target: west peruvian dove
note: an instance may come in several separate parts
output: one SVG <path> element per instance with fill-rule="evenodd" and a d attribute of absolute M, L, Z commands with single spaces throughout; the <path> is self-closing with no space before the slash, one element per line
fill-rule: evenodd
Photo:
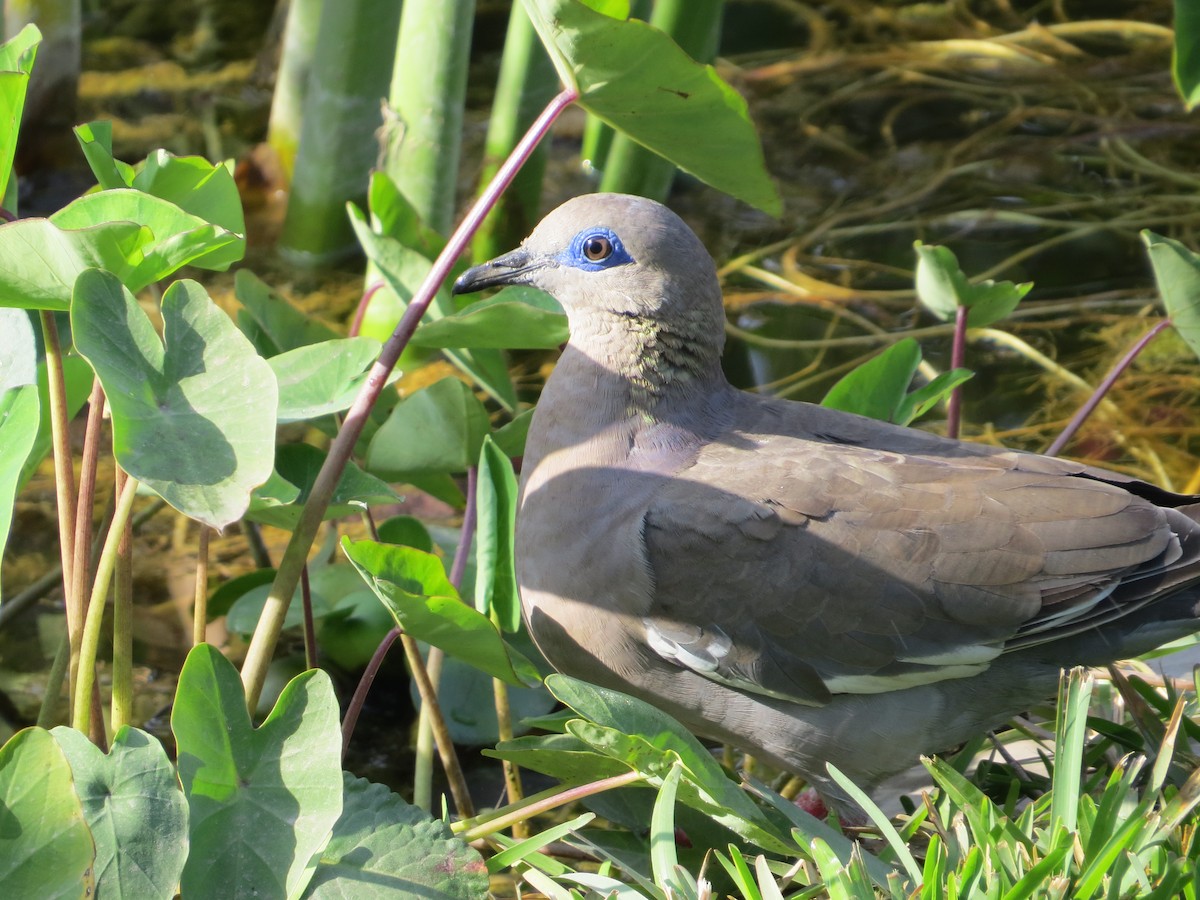
<path fill-rule="evenodd" d="M 713 262 L 694 233 L 669 209 L 643 198 L 591 194 L 568 202 L 546 217 L 519 249 L 465 272 L 454 287 L 460 293 L 506 284 L 532 284 L 558 298 L 568 315 L 571 338 L 536 407 L 524 458 L 516 541 L 518 576 L 527 624 L 549 663 L 563 672 L 640 696 L 707 736 L 732 744 L 804 775 L 832 800 L 846 801 L 825 771 L 829 760 L 866 788 L 911 765 L 918 755 L 952 747 L 1053 694 L 1061 666 L 1102 663 L 1137 654 L 1199 628 L 1200 500 L 1079 463 L 965 443 L 828 409 L 738 391 L 721 373 L 724 309 Z"/>

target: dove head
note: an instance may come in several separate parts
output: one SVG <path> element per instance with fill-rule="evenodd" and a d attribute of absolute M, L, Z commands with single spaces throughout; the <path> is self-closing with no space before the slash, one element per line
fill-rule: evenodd
<path fill-rule="evenodd" d="M 567 312 L 574 343 L 586 335 L 622 332 L 641 338 L 669 335 L 706 346 L 717 359 L 723 342 L 723 308 L 714 263 L 699 239 L 675 213 L 650 199 L 618 194 L 593 194 L 571 199 L 546 216 L 518 249 L 467 271 L 455 282 L 454 293 L 464 293 L 499 285 L 522 284 L 535 286 L 554 296 Z"/>

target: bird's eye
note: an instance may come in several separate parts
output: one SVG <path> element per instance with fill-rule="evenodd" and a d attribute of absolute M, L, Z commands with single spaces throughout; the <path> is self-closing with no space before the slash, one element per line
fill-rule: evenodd
<path fill-rule="evenodd" d="M 587 260 L 594 262 L 603 261 L 612 255 L 614 248 L 610 239 L 602 235 L 592 235 L 585 239 L 582 245 L 582 251 Z"/>

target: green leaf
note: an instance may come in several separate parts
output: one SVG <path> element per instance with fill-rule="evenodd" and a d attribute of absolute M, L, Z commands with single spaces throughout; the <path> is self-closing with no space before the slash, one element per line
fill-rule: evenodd
<path fill-rule="evenodd" d="M 128 273 L 120 273 L 122 282 L 133 292 L 171 274 L 185 264 L 222 272 L 244 255 L 245 239 L 243 235 L 209 223 L 202 218 L 188 213 L 172 202 L 132 189 L 113 189 L 83 195 L 49 217 L 52 223 L 62 229 L 81 229 L 112 222 L 132 222 L 146 229 L 153 238 L 140 249 L 142 258 Z"/>
<path fill-rule="evenodd" d="M 434 547 L 434 542 L 426 526 L 416 517 L 405 515 L 391 517 L 378 525 L 378 534 L 381 542 L 409 546 L 425 552 L 433 553 Z"/>
<path fill-rule="evenodd" d="M 477 565 L 476 588 L 476 606 L 483 614 L 492 616 L 503 632 L 512 633 L 520 629 L 521 615 L 514 561 L 514 540 L 518 486 L 511 462 L 490 437 L 485 437 L 480 457 L 476 491 L 477 507 L 476 556 Z"/>
<path fill-rule="evenodd" d="M 257 730 L 250 723 L 241 681 L 235 668 L 213 646 L 202 644 L 191 650 L 181 672 L 171 721 L 178 748 L 179 777 L 189 804 L 191 848 L 180 884 L 181 895 L 192 900 L 298 895 L 311 875 L 312 858 L 324 848 L 342 809 L 341 742 L 337 700 L 327 673 L 312 669 L 289 681 L 270 715 Z"/>
<path fill-rule="evenodd" d="M 468 662 L 485 672 L 512 685 L 534 685 L 539 679 L 536 670 L 530 661 L 506 644 L 490 620 L 463 602 L 446 576 L 443 563 L 437 556 L 408 547 L 342 539 L 343 550 L 367 583 L 389 610 L 399 626 L 412 637 L 442 648 L 448 654 Z"/>
<path fill-rule="evenodd" d="M 943 321 L 954 320 L 959 306 L 968 308 L 967 326 L 973 328 L 985 327 L 1008 316 L 1032 287 L 1032 283 L 1015 284 L 1008 281 L 996 282 L 988 280 L 972 285 L 959 267 L 956 257 L 950 249 L 943 246 L 925 245 L 918 241 L 915 245 L 918 258 L 915 280 L 918 299 L 932 312 Z"/>
<path fill-rule="evenodd" d="M 1200 102 L 1200 5 L 1194 0 L 1174 0 L 1174 39 L 1172 59 L 1172 75 L 1177 89 L 1187 109 L 1191 112 Z"/>
<path fill-rule="evenodd" d="M 131 279 L 137 266 L 136 257 L 153 238 L 152 234 L 133 221 L 110 222 L 67 231 L 44 218 L 28 218 L 0 225 L 0 306 L 65 311 L 70 308 L 73 287 L 79 274 L 92 266 L 108 270 L 123 280 Z"/>
<path fill-rule="evenodd" d="M 468 386 L 458 379 L 453 377 L 443 379 L 401 401 L 372 438 L 367 451 L 366 469 L 390 480 L 402 480 L 405 476 L 462 472 L 477 463 L 484 438 L 490 429 L 486 410 Z"/>
<path fill-rule="evenodd" d="M 23 467 L 36 439 L 40 415 L 37 385 L 22 385 L 10 388 L 0 393 L 0 557 L 5 547 L 11 525 L 14 502 Z"/>
<path fill-rule="evenodd" d="M 438 232 L 424 224 L 416 210 L 403 194 L 387 172 L 382 170 L 374 170 L 370 177 L 368 199 L 372 230 L 396 240 L 405 247 L 415 250 L 428 259 L 433 260 L 445 246 L 446 240 Z"/>
<path fill-rule="evenodd" d="M 619 760 L 645 774 L 652 783 L 660 783 L 678 760 L 684 767 L 684 777 L 679 790 L 680 801 L 705 814 L 740 836 L 774 852 L 789 852 L 790 842 L 742 790 L 728 778 L 709 752 L 678 722 L 644 701 L 559 674 L 551 674 L 545 680 L 546 687 L 562 702 L 589 721 L 573 720 L 567 724 L 570 733 L 602 754 Z"/>
<path fill-rule="evenodd" d="M 112 123 L 108 121 L 99 121 L 74 127 L 74 131 L 90 167 L 101 189 L 125 188 L 132 186 L 135 172 L 133 167 L 114 158 L 112 148 Z"/>
<path fill-rule="evenodd" d="M 73 785 L 71 769 L 65 756 L 49 732 L 40 728 L 27 728 L 14 735 L 0 750 L 0 884 L 6 897 L 50 900 L 93 896 L 94 885 L 91 873 L 95 854 L 92 838 L 84 818 L 84 812 Z"/>
<path fill-rule="evenodd" d="M 186 801 L 180 789 L 175 770 L 158 740 L 127 725 L 118 732 L 107 756 L 79 731 L 61 725 L 51 732 L 69 760 L 85 817 L 96 844 L 94 874 L 99 897 L 173 898 L 188 853 Z"/>
<path fill-rule="evenodd" d="M 618 21 L 573 0 L 523 0 L 524 6 L 556 66 L 564 85 L 578 85 L 580 105 L 629 137 L 712 186 L 778 217 L 782 210 L 781 200 L 766 170 L 761 145 L 748 114 L 746 103 L 710 66 L 697 64 L 663 32 L 637 19 Z"/>
<path fill-rule="evenodd" d="M 37 379 L 37 344 L 32 323 L 29 314 L 19 309 L 0 307 L 0 393 L 17 386 L 35 384 Z"/>
<path fill-rule="evenodd" d="M 411 805 L 385 787 L 344 773 L 344 806 L 329 843 L 320 855 L 311 881 L 303 896 L 307 900 L 372 900 L 383 897 L 418 897 L 430 900 L 475 900 L 488 892 L 488 871 L 479 853 L 452 834 L 446 823 Z"/>
<path fill-rule="evenodd" d="M 348 409 L 358 395 L 381 348 L 379 342 L 365 336 L 331 340 L 294 348 L 271 357 L 269 363 L 279 385 L 279 400 L 278 421 L 282 423 L 307 420 Z M 393 381 L 401 375 L 394 371 L 389 381 Z"/>
<path fill-rule="evenodd" d="M 246 517 L 252 520 L 287 530 L 294 530 L 327 454 L 308 444 L 281 445 L 276 451 L 275 470 L 267 484 L 256 490 Z M 323 517 L 324 521 L 356 513 L 365 505 L 399 501 L 399 495 L 385 482 L 367 473 L 350 460 L 346 465 Z"/>
<path fill-rule="evenodd" d="M 132 187 L 172 203 L 187 213 L 237 235 L 244 236 L 246 230 L 240 196 L 232 171 L 232 162 L 214 164 L 199 156 L 178 157 L 162 149 L 151 152 L 133 178 Z"/>
<path fill-rule="evenodd" d="M 629 771 L 629 767 L 622 762 L 597 753 L 587 744 L 572 735 L 551 734 L 516 738 L 499 743 L 494 750 L 483 749 L 485 756 L 511 761 L 520 767 L 552 776 L 565 784 L 582 784 L 620 775 Z"/>
<path fill-rule="evenodd" d="M 5 201 L 10 180 L 30 74 L 33 68 L 42 34 L 34 24 L 27 24 L 18 34 L 8 41 L 0 45 L 0 203 Z"/>
<path fill-rule="evenodd" d="M 472 304 L 453 314 L 424 324 L 418 328 L 410 342 L 412 346 L 438 348 L 554 349 L 565 343 L 569 337 L 566 316 L 558 302 L 540 290 L 526 287 L 508 287 L 494 296 Z"/>
<path fill-rule="evenodd" d="M 337 332 L 319 320 L 299 310 L 281 295 L 274 291 L 248 269 L 239 269 L 235 276 L 235 295 L 261 331 L 269 340 L 272 346 L 268 355 L 273 356 L 281 352 L 342 337 Z"/>
<path fill-rule="evenodd" d="M 523 456 L 528 433 L 535 410 L 531 408 L 521 412 L 511 421 L 494 431 L 491 436 L 500 450 L 511 459 Z"/>
<path fill-rule="evenodd" d="M 1141 235 L 1147 247 L 1156 282 L 1169 318 L 1179 334 L 1196 355 L 1200 358 L 1200 256 L 1177 241 L 1143 229 Z"/>
<path fill-rule="evenodd" d="M 274 374 L 199 284 L 188 280 L 173 283 L 162 297 L 163 342 L 133 296 L 111 274 L 90 269 L 79 276 L 72 307 L 72 328 L 77 350 L 91 362 L 104 387 L 112 413 L 114 453 L 122 467 L 184 513 L 218 529 L 240 518 L 247 508 L 251 490 L 272 474 L 277 396 Z"/>
<path fill-rule="evenodd" d="M 373 231 L 361 211 L 351 204 L 349 208 L 352 226 L 367 256 L 379 270 L 400 305 L 398 309 L 391 304 L 372 302 L 364 317 L 361 333 L 383 340 L 390 336 L 404 310 L 429 273 L 433 263 L 420 252 L 405 246 L 395 239 Z M 496 350 L 481 348 L 477 350 L 460 348 L 447 350 L 445 355 L 509 411 L 515 408 L 517 400 L 503 356 Z M 426 314 L 428 320 L 433 321 L 455 312 L 455 303 L 443 284 L 438 290 Z"/>
<path fill-rule="evenodd" d="M 935 379 L 909 394 L 908 388 L 919 367 L 922 355 L 919 344 L 913 338 L 904 338 L 853 370 L 832 386 L 822 401 L 823 406 L 870 417 L 878 420 L 904 425 L 928 411 L 955 387 L 972 377 L 970 370 L 958 369 L 938 375 Z"/>

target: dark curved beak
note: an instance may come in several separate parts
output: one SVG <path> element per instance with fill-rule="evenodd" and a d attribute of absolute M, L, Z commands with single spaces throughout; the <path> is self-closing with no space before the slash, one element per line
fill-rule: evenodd
<path fill-rule="evenodd" d="M 479 291 L 490 287 L 530 283 L 532 274 L 546 265 L 545 260 L 533 260 L 524 248 L 520 248 L 467 270 L 455 282 L 451 291 L 455 295 Z"/>

